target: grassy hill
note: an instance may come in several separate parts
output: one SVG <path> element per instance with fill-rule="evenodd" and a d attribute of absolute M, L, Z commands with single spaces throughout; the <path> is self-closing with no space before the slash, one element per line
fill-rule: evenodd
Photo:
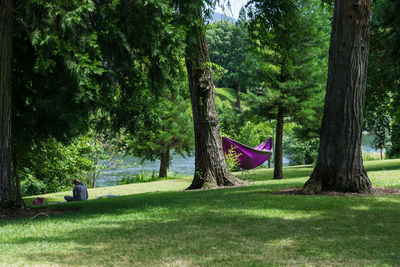
<path fill-rule="evenodd" d="M 252 182 L 252 186 L 202 191 L 182 191 L 191 181 L 191 177 L 143 184 L 135 184 L 90 190 L 91 201 L 51 205 L 47 208 L 78 207 L 78 212 L 15 220 L 0 220 L 0 265 L 35 266 L 228 266 L 275 266 L 279 265 L 302 266 L 358 266 L 362 265 L 395 266 L 400 262 L 400 229 L 398 225 L 400 218 L 400 195 L 366 196 L 309 196 L 274 194 L 276 190 L 301 187 L 312 171 L 312 166 L 284 167 L 285 179 L 277 181 L 271 179 L 273 169 L 265 169 L 235 174 L 241 178 Z M 400 188 L 400 160 L 365 162 L 368 173 L 375 187 L 384 187 Z M 119 194 L 124 196 L 108 199 L 92 199 L 105 193 Z M 47 195 L 57 201 L 66 193 Z"/>
<path fill-rule="evenodd" d="M 233 109 L 235 106 L 237 97 L 236 90 L 237 89 L 227 88 L 217 88 L 215 89 L 216 101 L 216 106 L 219 108 L 224 107 L 228 107 Z M 247 108 L 246 101 L 246 94 L 242 93 L 241 96 L 241 108 L 245 109 Z"/>

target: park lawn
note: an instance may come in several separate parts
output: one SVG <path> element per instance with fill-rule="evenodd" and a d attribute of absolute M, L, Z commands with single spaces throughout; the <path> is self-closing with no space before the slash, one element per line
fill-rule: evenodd
<path fill-rule="evenodd" d="M 278 189 L 300 188 L 312 171 L 311 165 L 284 168 L 286 179 L 277 181 L 271 180 L 271 170 L 258 170 L 236 175 L 242 178 L 254 182 L 251 186 L 202 191 L 181 191 L 192 179 L 172 180 L 152 183 L 128 185 L 108 189 L 111 193 L 130 194 L 121 197 L 55 205 L 48 207 L 80 207 L 75 213 L 36 217 L 32 219 L 0 220 L 0 265 L 47 266 L 51 265 L 74 266 L 267 266 L 287 265 L 316 266 L 352 266 L 367 265 L 392 266 L 400 264 L 400 195 L 372 196 L 309 196 L 272 194 Z M 374 186 L 384 186 L 400 188 L 400 160 L 365 162 Z"/>

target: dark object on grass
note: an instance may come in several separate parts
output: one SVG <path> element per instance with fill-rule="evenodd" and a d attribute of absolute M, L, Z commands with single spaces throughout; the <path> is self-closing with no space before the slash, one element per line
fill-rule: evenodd
<path fill-rule="evenodd" d="M 64 198 L 67 202 L 76 201 L 83 201 L 88 199 L 88 195 L 87 186 L 83 183 L 76 179 L 72 182 L 76 185 L 75 186 L 73 190 L 73 197 L 69 196 L 65 196 Z"/>
<path fill-rule="evenodd" d="M 37 197 L 32 203 L 32 205 L 44 205 L 45 203 L 45 198 Z"/>

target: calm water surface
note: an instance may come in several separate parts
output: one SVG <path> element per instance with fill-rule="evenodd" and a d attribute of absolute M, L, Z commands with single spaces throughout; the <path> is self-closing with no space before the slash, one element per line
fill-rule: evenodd
<path fill-rule="evenodd" d="M 141 159 L 135 157 L 127 156 L 116 160 L 122 160 L 123 162 L 119 167 L 113 168 L 105 170 L 100 176 L 97 181 L 97 186 L 101 187 L 117 185 L 121 181 L 123 176 L 128 175 L 135 175 L 144 173 L 150 175 L 154 172 L 157 176 L 159 171 L 160 162 L 159 160 L 153 161 L 155 162 L 147 161 L 141 162 Z M 168 172 L 169 176 L 189 176 L 193 175 L 194 171 L 194 156 L 188 157 L 185 158 L 179 155 L 174 155 Z"/>
<path fill-rule="evenodd" d="M 154 172 L 157 176 L 159 169 L 160 162 L 161 161 L 157 160 L 153 162 L 149 161 L 141 162 L 140 158 L 128 156 L 116 160 L 122 160 L 123 162 L 119 167 L 105 170 L 100 176 L 97 181 L 97 187 L 101 187 L 112 186 L 116 185 L 122 180 L 125 175 L 135 175 L 144 173 L 150 175 Z M 179 155 L 174 155 L 169 169 L 168 176 L 193 176 L 194 172 L 194 163 L 195 161 L 194 156 L 188 157 L 185 158 Z M 284 165 L 288 165 L 288 161 L 286 157 L 284 157 L 283 160 Z M 267 166 L 267 162 L 263 165 Z"/>

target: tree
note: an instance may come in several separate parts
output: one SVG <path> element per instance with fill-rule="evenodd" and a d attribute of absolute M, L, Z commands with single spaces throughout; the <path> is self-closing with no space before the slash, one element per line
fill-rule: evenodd
<path fill-rule="evenodd" d="M 251 52 L 251 44 L 250 37 L 248 33 L 248 23 L 245 10 L 243 7 L 239 14 L 239 18 L 235 24 L 229 21 L 219 21 L 208 26 L 206 36 L 209 49 L 211 62 L 216 63 L 228 71 L 220 80 L 217 84 L 218 87 L 224 87 L 235 88 L 237 92 L 236 108 L 240 109 L 240 92 L 246 92 L 248 89 L 257 84 L 256 74 L 258 73 L 256 60 Z"/>
<path fill-rule="evenodd" d="M 362 193 L 371 192 L 371 184 L 363 164 L 361 152 L 362 124 L 363 109 L 366 81 L 371 8 L 369 0 L 360 0 L 355 3 L 341 0 L 336 0 L 334 10 L 329 57 L 328 78 L 323 119 L 320 136 L 320 143 L 317 163 L 311 176 L 302 189 L 303 194 L 315 194 L 325 191 L 358 192 Z"/>
<path fill-rule="evenodd" d="M 201 189 L 213 188 L 221 186 L 226 186 L 243 185 L 244 183 L 233 176 L 229 171 L 226 164 L 223 151 L 217 114 L 216 111 L 214 86 L 209 63 L 209 57 L 208 50 L 205 38 L 203 17 L 202 12 L 202 1 L 181 1 L 180 7 L 183 23 L 187 25 L 186 40 L 186 65 L 188 74 L 193 116 L 195 139 L 195 173 L 192 183 L 188 189 Z"/>
<path fill-rule="evenodd" d="M 99 42 L 103 57 L 106 63 L 104 79 L 102 85 L 104 109 L 108 112 L 109 116 L 107 120 L 116 133 L 124 128 L 130 137 L 128 153 L 149 160 L 161 159 L 160 170 L 160 176 L 165 178 L 169 165 L 171 148 L 180 153 L 190 152 L 191 143 L 190 115 L 186 113 L 188 94 L 182 89 L 187 89 L 184 79 L 188 79 L 184 67 L 184 37 L 183 26 L 178 23 L 178 15 L 172 1 L 153 0 L 148 2 L 138 1 L 121 1 L 114 5 L 107 2 L 100 3 L 95 26 L 99 33 Z"/>
<path fill-rule="evenodd" d="M 1 0 L 0 3 L 0 210 L 3 208 L 10 208 L 21 207 L 23 204 L 19 193 L 16 189 L 11 169 L 11 126 L 12 86 L 12 63 L 13 31 L 13 1 Z"/>
<path fill-rule="evenodd" d="M 400 65 L 398 44 L 400 40 L 400 34 L 399 30 L 400 24 L 396 11 L 400 6 L 400 1 L 383 0 L 385 1 L 372 1 L 371 33 L 368 66 L 368 72 L 363 124 L 365 128 L 375 133 L 374 140 L 374 145 L 381 150 L 385 147 L 390 157 L 399 155 L 400 147 L 396 137 L 400 132 L 396 133 L 397 127 L 398 116 L 397 112 L 400 98 L 399 93 Z"/>
<path fill-rule="evenodd" d="M 179 94 L 175 95 L 165 92 L 168 94 L 157 100 L 158 104 L 152 111 L 147 114 L 149 119 L 154 126 L 151 130 L 147 127 L 143 128 L 138 128 L 134 135 L 133 134 L 128 147 L 133 155 L 149 160 L 160 159 L 159 177 L 167 177 L 170 163 L 172 158 L 171 151 L 185 156 L 189 155 L 193 148 L 193 133 L 192 120 L 190 112 L 190 103 Z"/>
<path fill-rule="evenodd" d="M 282 167 L 284 126 L 285 121 L 301 122 L 314 119 L 313 113 L 309 110 L 317 109 L 321 105 L 320 99 L 323 92 L 323 82 L 325 75 L 327 40 L 328 33 L 327 29 L 329 12 L 322 9 L 318 1 L 261 1 L 255 0 L 249 2 L 249 15 L 251 19 L 250 24 L 252 37 L 257 49 L 258 57 L 264 71 L 263 86 L 265 90 L 255 100 L 254 113 L 264 117 L 276 119 L 274 167 L 274 179 L 283 179 Z"/>
<path fill-rule="evenodd" d="M 104 71 L 97 43 L 97 35 L 92 26 L 90 21 L 95 9 L 95 4 L 91 1 L 79 1 L 72 3 L 56 1 L 18 1 L 15 6 L 15 12 L 13 38 L 14 44 L 13 55 L 12 135 L 12 164 L 18 192 L 19 190 L 19 172 L 25 168 L 34 168 L 35 162 L 30 160 L 31 151 L 40 147 L 52 146 L 55 142 L 53 138 L 63 142 L 63 147 L 73 142 L 73 138 L 85 132 L 88 127 L 87 121 L 98 99 L 99 87 L 96 80 Z M 63 171 L 63 166 L 57 166 L 60 172 Z M 58 178 L 53 176 L 54 182 Z"/>

